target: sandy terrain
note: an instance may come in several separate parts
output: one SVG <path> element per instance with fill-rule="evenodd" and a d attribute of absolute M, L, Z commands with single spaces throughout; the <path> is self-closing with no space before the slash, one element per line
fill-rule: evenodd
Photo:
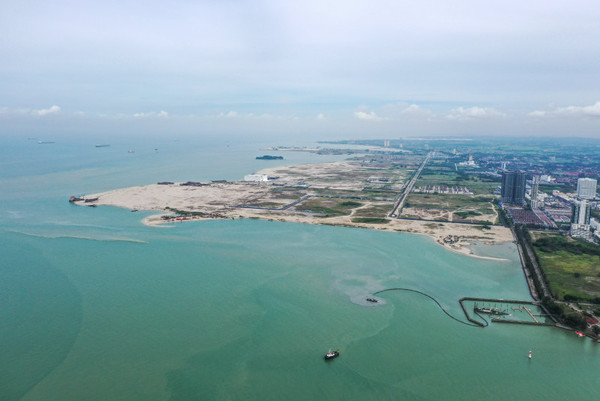
<path fill-rule="evenodd" d="M 340 162 L 309 164 L 269 168 L 260 171 L 259 174 L 265 174 L 271 177 L 280 177 L 274 182 L 289 185 L 307 184 L 314 188 L 334 188 L 337 190 L 361 190 L 368 182 L 370 186 L 380 186 L 386 183 L 390 189 L 401 189 L 405 179 L 403 171 L 391 171 L 389 166 L 384 167 L 379 167 L 365 162 L 357 161 L 342 161 Z"/>
<path fill-rule="evenodd" d="M 514 241 L 510 230 L 504 227 L 493 226 L 489 229 L 483 229 L 479 226 L 469 224 L 429 222 L 425 221 L 392 219 L 386 224 L 378 224 L 356 223 L 351 221 L 351 216 L 344 216 L 324 218 L 296 210 L 292 207 L 284 210 L 277 210 L 301 197 L 303 192 L 293 191 L 294 198 L 287 199 L 284 193 L 271 191 L 276 187 L 271 183 L 213 183 L 201 186 L 182 186 L 177 183 L 166 185 L 157 184 L 120 189 L 87 196 L 86 199 L 99 198 L 93 202 L 78 201 L 74 203 L 84 205 L 111 205 L 136 210 L 151 210 L 162 212 L 146 218 L 143 223 L 150 225 L 173 223 L 186 220 L 256 218 L 266 220 L 314 224 L 321 224 L 352 227 L 427 235 L 433 238 L 440 244 L 451 250 L 465 254 L 472 254 L 467 247 L 472 241 L 493 243 Z M 458 242 L 448 245 L 442 240 L 450 235 L 458 237 Z M 176 216 L 173 209 L 197 214 Z M 319 168 L 304 168 L 301 175 L 310 174 Z M 249 205 L 269 207 L 272 209 L 247 208 Z M 267 174 L 281 174 L 281 169 L 274 169 Z"/>

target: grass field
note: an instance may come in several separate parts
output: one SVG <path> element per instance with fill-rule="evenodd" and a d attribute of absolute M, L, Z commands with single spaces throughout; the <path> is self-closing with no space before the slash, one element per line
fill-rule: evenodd
<path fill-rule="evenodd" d="M 474 174 L 469 174 L 465 173 L 460 170 L 451 169 L 443 165 L 438 166 L 430 166 L 424 169 L 415 185 L 417 187 L 428 185 L 435 185 L 458 186 L 468 187 L 476 195 L 493 194 L 494 190 L 500 185 L 500 181 L 485 176 Z"/>
<path fill-rule="evenodd" d="M 350 215 L 352 210 L 353 209 L 364 205 L 360 202 L 349 200 L 330 198 L 311 198 L 296 206 L 296 209 L 300 211 L 308 211 L 320 216 L 321 217 L 333 217 Z"/>
<path fill-rule="evenodd" d="M 600 298 L 600 252 L 591 247 L 597 247 L 596 245 L 584 243 L 579 240 L 575 241 L 561 236 L 542 236 L 534 235 L 533 238 L 539 237 L 533 243 L 538 259 L 553 293 L 558 299 L 565 300 L 579 299 L 588 301 L 592 301 L 596 298 Z"/>
<path fill-rule="evenodd" d="M 353 217 L 362 218 L 384 218 L 392 211 L 393 205 L 391 202 L 389 203 L 373 204 L 369 206 L 363 208 L 357 209 L 353 215 Z"/>
<path fill-rule="evenodd" d="M 442 209 L 446 209 L 458 211 L 462 210 L 469 211 L 478 212 L 482 214 L 487 214 L 494 213 L 494 209 L 491 203 L 494 199 L 492 196 L 478 196 L 466 195 L 444 194 L 433 194 L 411 193 L 407 198 L 406 202 L 412 207 Z"/>
<path fill-rule="evenodd" d="M 358 223 L 377 224 L 386 224 L 390 222 L 390 220 L 385 218 L 364 217 L 355 217 L 357 218 L 353 218 L 350 220 L 354 223 Z"/>

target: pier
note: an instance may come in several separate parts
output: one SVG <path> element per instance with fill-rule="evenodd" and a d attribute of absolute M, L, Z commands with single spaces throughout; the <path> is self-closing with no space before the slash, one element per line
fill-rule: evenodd
<path fill-rule="evenodd" d="M 539 322 L 531 312 L 530 309 L 525 306 L 524 307 L 524 308 L 529 314 L 533 320 L 537 323 L 539 323 Z"/>
<path fill-rule="evenodd" d="M 505 318 L 493 317 L 490 320 L 495 323 L 505 323 L 520 324 L 544 326 L 554 326 L 555 322 L 549 323 L 541 322 L 531 311 L 527 305 L 532 306 L 536 306 L 540 308 L 544 311 L 544 314 L 537 316 L 545 316 L 552 319 L 550 315 L 540 303 L 536 301 L 510 300 L 502 299 L 475 298 L 473 297 L 465 297 L 458 300 L 466 317 L 469 321 L 477 324 L 479 322 L 473 319 L 472 319 L 468 312 L 467 308 L 464 303 L 466 301 L 487 303 L 488 304 L 499 304 L 520 305 L 517 307 L 511 307 L 511 311 L 526 311 L 533 321 L 521 320 Z M 473 312 L 478 316 L 483 319 L 480 313 Z"/>
<path fill-rule="evenodd" d="M 441 305 L 439 301 L 432 296 L 419 290 L 407 288 L 388 288 L 372 293 L 375 295 L 390 291 L 399 291 L 416 293 L 424 296 L 432 300 L 442 311 L 446 315 L 456 321 L 463 324 L 476 327 L 485 327 L 489 325 L 489 321 L 493 322 L 531 325 L 542 326 L 554 326 L 556 325 L 548 311 L 539 302 L 535 301 L 512 300 L 488 298 L 466 297 L 459 299 L 459 304 L 465 316 L 467 321 L 462 320 L 454 316 Z M 486 312 L 475 310 L 478 302 L 489 305 L 494 304 L 508 304 L 505 309 L 508 310 L 509 305 L 519 305 L 516 307 L 509 307 L 513 311 L 526 311 L 533 321 L 506 318 L 509 314 L 502 311 L 498 308 L 490 308 L 489 318 L 485 317 Z M 472 302 L 475 304 L 473 312 L 480 320 L 473 318 L 468 309 L 470 308 L 464 302 Z M 534 315 L 530 308 L 532 305 L 541 308 L 544 313 L 539 315 Z M 535 316 L 547 317 L 552 320 L 549 323 L 541 321 Z"/>

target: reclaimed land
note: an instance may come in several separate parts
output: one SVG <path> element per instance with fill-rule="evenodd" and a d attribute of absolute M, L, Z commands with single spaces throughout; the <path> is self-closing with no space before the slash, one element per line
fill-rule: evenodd
<path fill-rule="evenodd" d="M 404 194 L 408 183 L 418 178 L 419 166 L 429 160 L 423 155 L 370 155 L 366 157 L 340 162 L 301 165 L 269 168 L 258 172 L 273 178 L 265 182 L 217 182 L 192 184 L 186 183 L 162 182 L 157 184 L 119 189 L 79 198 L 73 203 L 84 205 L 110 205 L 136 210 L 158 211 L 162 213 L 147 217 L 143 223 L 153 225 L 192 220 L 245 218 L 352 227 L 428 235 L 451 250 L 465 254 L 473 253 L 467 246 L 474 242 L 496 243 L 514 241 L 509 228 L 488 224 L 496 218 L 491 202 L 493 195 L 455 198 L 451 195 L 451 208 L 459 217 L 455 219 L 472 224 L 461 224 L 447 220 L 433 224 L 425 219 L 411 219 L 390 217 L 392 212 L 399 199 L 408 194 Z M 443 241 L 450 235 L 460 239 L 451 243 Z M 84 199 L 95 199 L 91 203 Z M 459 204 L 461 200 L 465 202 L 463 206 Z"/>

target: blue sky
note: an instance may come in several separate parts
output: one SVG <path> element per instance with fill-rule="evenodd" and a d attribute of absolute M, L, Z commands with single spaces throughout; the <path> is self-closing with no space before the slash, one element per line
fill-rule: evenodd
<path fill-rule="evenodd" d="M 600 7 L 593 1 L 422 1 L 237 1 L 53 1 L 4 0 L 0 14 L 0 133 L 66 132 L 96 134 L 109 131 L 136 134 L 169 132 L 256 135 L 262 133 L 278 136 L 297 135 L 319 138 L 392 138 L 435 135 L 515 135 L 600 137 Z"/>

